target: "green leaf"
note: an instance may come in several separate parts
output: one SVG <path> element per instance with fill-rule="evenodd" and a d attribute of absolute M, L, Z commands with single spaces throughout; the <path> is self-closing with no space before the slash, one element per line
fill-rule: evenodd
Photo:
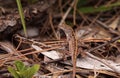
<path fill-rule="evenodd" d="M 113 7 L 120 6 L 120 2 L 116 2 L 116 3 L 111 4 L 108 6 L 102 5 L 96 8 L 92 6 L 86 7 L 84 7 L 78 8 L 78 11 L 82 13 L 89 13 L 102 12 L 107 11 L 113 9 Z"/>
<path fill-rule="evenodd" d="M 18 72 L 11 67 L 8 67 L 8 71 L 10 72 L 13 77 L 14 75 L 14 78 L 20 78 L 20 76 L 16 73 Z"/>
<path fill-rule="evenodd" d="M 18 72 L 23 71 L 26 69 L 26 68 L 23 62 L 19 61 L 15 61 L 15 65 L 17 69 L 17 71 L 20 71 Z"/>
<path fill-rule="evenodd" d="M 27 37 L 26 25 L 24 17 L 23 11 L 22 7 L 21 2 L 20 0 L 16 0 L 18 8 L 18 10 L 20 15 L 23 28 L 25 36 Z"/>
<path fill-rule="evenodd" d="M 21 72 L 22 76 L 25 78 L 32 78 L 33 75 L 39 70 L 40 66 L 40 65 L 35 64 L 35 65 L 29 68 L 23 72 Z"/>

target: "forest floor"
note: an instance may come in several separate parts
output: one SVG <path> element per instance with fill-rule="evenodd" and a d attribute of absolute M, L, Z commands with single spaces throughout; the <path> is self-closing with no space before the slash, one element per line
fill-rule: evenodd
<path fill-rule="evenodd" d="M 21 60 L 25 65 L 30 66 L 36 64 L 40 65 L 40 69 L 34 76 L 34 78 L 52 78 L 50 77 L 57 78 L 72 78 L 73 70 L 76 70 L 76 78 L 120 78 L 120 21 L 120 0 L 95 0 L 88 0 L 90 1 L 84 0 L 32 0 L 36 2 L 28 2 L 28 0 L 21 0 L 23 8 L 23 12 L 25 17 L 27 36 L 25 36 L 17 6 L 15 0 L 0 0 L 0 78 L 13 78 L 12 76 L 8 71 L 9 66 L 15 67 L 14 62 L 17 60 Z M 74 64 L 74 60 L 78 61 Z M 73 67 L 76 66 L 76 69 Z"/>

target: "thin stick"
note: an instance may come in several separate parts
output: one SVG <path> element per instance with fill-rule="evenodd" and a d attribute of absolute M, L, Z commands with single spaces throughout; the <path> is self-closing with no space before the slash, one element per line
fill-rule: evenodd
<path fill-rule="evenodd" d="M 103 59 L 102 60 L 99 58 L 95 56 L 90 53 L 91 52 L 98 49 L 99 48 L 103 47 L 104 46 L 117 40 L 120 39 L 120 36 L 119 36 L 115 38 L 110 41 L 107 42 L 101 45 L 91 49 L 89 51 L 85 52 L 87 56 L 99 61 L 107 66 L 113 70 L 118 73 L 120 73 L 120 71 L 115 68 L 115 67 L 111 65 L 106 61 Z"/>
<path fill-rule="evenodd" d="M 27 53 L 21 55 L 15 56 L 17 57 L 21 57 L 27 55 L 38 53 L 44 52 L 50 50 L 56 49 L 61 47 L 62 46 L 58 46 L 54 47 L 42 50 L 35 51 Z"/>
<path fill-rule="evenodd" d="M 50 22 L 49 20 L 50 24 L 50 25 L 52 29 L 54 36 L 55 37 L 57 38 L 57 34 L 56 34 L 54 26 L 52 20 L 51 11 L 49 14 L 49 18 Z"/>
<path fill-rule="evenodd" d="M 71 10 L 75 3 L 75 0 L 73 0 L 73 3 L 72 1 L 71 5 L 66 12 L 63 17 L 58 26 L 61 26 L 64 22 L 67 16 Z"/>
<path fill-rule="evenodd" d="M 76 11 L 78 0 L 75 0 L 75 2 L 73 14 L 73 25 L 76 25 L 76 13 L 77 9 Z"/>

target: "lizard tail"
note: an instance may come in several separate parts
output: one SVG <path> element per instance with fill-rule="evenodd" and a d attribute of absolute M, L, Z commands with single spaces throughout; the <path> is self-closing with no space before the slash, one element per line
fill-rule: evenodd
<path fill-rule="evenodd" d="M 76 74 L 76 59 L 74 57 L 73 62 L 73 77 L 71 78 L 75 78 Z"/>

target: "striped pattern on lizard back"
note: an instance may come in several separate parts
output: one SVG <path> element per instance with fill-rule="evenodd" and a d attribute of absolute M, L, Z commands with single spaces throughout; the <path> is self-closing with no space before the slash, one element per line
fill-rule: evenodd
<path fill-rule="evenodd" d="M 77 54 L 78 51 L 76 50 L 78 49 L 77 46 L 77 39 L 75 35 L 75 33 L 71 27 L 65 24 L 58 27 L 62 30 L 63 30 L 67 38 L 67 41 L 69 45 L 69 51 L 71 54 L 73 66 L 73 78 L 75 78 L 76 72 L 76 61 L 78 52 Z"/>

